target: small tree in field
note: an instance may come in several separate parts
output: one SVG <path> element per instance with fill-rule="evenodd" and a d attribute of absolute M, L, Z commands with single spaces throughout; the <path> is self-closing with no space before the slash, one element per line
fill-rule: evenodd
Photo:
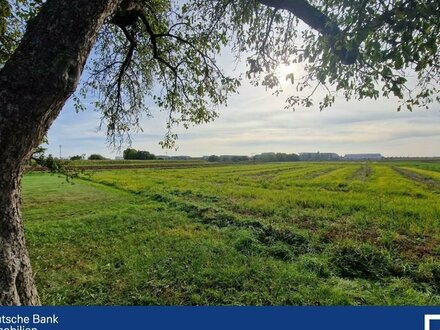
<path fill-rule="evenodd" d="M 211 155 L 206 159 L 210 162 L 218 162 L 220 161 L 220 157 L 216 155 Z"/>
<path fill-rule="evenodd" d="M 137 151 L 136 149 L 128 148 L 123 151 L 123 158 L 127 160 L 130 160 L 137 159 Z"/>
<path fill-rule="evenodd" d="M 129 160 L 151 160 L 156 159 L 155 155 L 147 151 L 132 149 L 133 148 L 128 148 L 123 151 L 123 158 Z"/>
<path fill-rule="evenodd" d="M 147 151 L 146 151 L 141 150 L 137 151 L 136 159 L 141 160 L 152 160 L 156 159 L 155 155 Z"/>
<path fill-rule="evenodd" d="M 237 91 L 239 80 L 225 75 L 216 63 L 216 57 L 226 45 L 239 57 L 245 57 L 248 64 L 247 78 L 256 85 L 261 84 L 280 93 L 280 82 L 275 69 L 281 64 L 302 63 L 306 73 L 303 77 L 295 77 L 292 73 L 283 78 L 292 82 L 298 91 L 287 99 L 286 107 L 312 106 L 313 90 L 325 85 L 326 96 L 319 103 L 320 108 L 331 106 L 337 90 L 346 97 L 359 99 L 395 95 L 407 109 L 438 101 L 440 14 L 440 2 L 436 0 L 386 0 L 382 1 L 346 0 L 192 0 L 181 2 L 158 0 L 21 0 L 16 2 L 0 0 L 0 305 L 38 304 L 39 300 L 32 274 L 25 241 L 20 209 L 21 178 L 23 166 L 40 143 L 67 100 L 76 89 L 92 48 L 95 55 L 88 63 L 89 74 L 79 90 L 79 95 L 87 96 L 88 90 L 97 91 L 96 107 L 100 111 L 111 143 L 126 139 L 130 130 L 138 126 L 141 113 L 149 115 L 148 101 L 168 112 L 163 146 L 171 148 L 177 137 L 173 130 L 176 125 L 188 126 L 211 121 L 218 116 L 217 109 L 225 104 L 229 95 Z M 303 96 L 299 91 L 309 87 L 312 92 Z M 300 20 L 308 27 L 298 27 Z"/>
<path fill-rule="evenodd" d="M 90 160 L 105 160 L 108 159 L 103 156 L 99 154 L 92 154 L 87 158 Z"/>

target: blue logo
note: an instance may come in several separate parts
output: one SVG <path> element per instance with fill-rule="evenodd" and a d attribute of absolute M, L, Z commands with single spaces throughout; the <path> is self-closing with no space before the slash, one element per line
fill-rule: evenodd
<path fill-rule="evenodd" d="M 425 314 L 424 323 L 424 330 L 440 330 L 440 314 Z"/>

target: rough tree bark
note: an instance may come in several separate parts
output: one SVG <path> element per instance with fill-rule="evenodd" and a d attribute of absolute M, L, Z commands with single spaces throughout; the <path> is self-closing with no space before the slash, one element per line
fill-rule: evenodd
<path fill-rule="evenodd" d="M 39 299 L 33 278 L 24 236 L 23 224 L 20 213 L 20 189 L 23 163 L 30 157 L 34 148 L 39 144 L 66 101 L 76 88 L 84 65 L 98 32 L 105 20 L 117 10 L 122 0 L 48 0 L 36 18 L 32 20 L 17 50 L 0 72 L 0 305 L 39 305 Z"/>

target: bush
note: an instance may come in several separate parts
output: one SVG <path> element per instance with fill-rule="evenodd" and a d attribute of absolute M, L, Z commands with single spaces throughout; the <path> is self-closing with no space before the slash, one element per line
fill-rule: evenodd
<path fill-rule="evenodd" d="M 141 160 L 154 160 L 156 158 L 154 154 L 152 154 L 147 151 L 143 151 L 139 150 L 136 155 L 136 159 Z"/>
<path fill-rule="evenodd" d="M 207 160 L 209 161 L 207 162 L 216 162 L 220 161 L 220 157 L 216 155 L 212 155 L 210 156 L 209 156 Z"/>
<path fill-rule="evenodd" d="M 151 160 L 156 159 L 156 156 L 153 154 L 147 151 L 132 149 L 133 148 L 128 148 L 123 151 L 123 158 L 127 160 Z"/>
<path fill-rule="evenodd" d="M 257 239 L 255 238 L 251 232 L 245 230 L 241 230 L 236 233 L 238 237 L 234 243 L 234 247 L 240 252 L 246 255 L 254 255 L 258 254 L 261 250 L 261 246 Z"/>
<path fill-rule="evenodd" d="M 87 158 L 90 160 L 105 160 L 107 159 L 103 156 L 99 154 L 92 154 Z"/>
<path fill-rule="evenodd" d="M 326 260 L 313 255 L 306 254 L 301 256 L 299 260 L 299 264 L 301 265 L 301 268 L 314 273 L 319 277 L 328 278 L 331 276 L 331 273 Z"/>
<path fill-rule="evenodd" d="M 335 247 L 331 252 L 331 261 L 336 268 L 339 275 L 343 277 L 350 278 L 379 279 L 391 274 L 393 267 L 391 257 L 370 244 L 366 244 L 351 242 L 346 242 Z"/>
<path fill-rule="evenodd" d="M 419 264 L 418 268 L 414 276 L 414 278 L 417 282 L 421 282 L 426 283 L 431 286 L 438 292 L 440 293 L 440 261 L 434 260 L 429 260 L 429 259 Z"/>
<path fill-rule="evenodd" d="M 294 255 L 291 248 L 286 244 L 281 242 L 275 242 L 275 243 L 269 246 L 268 246 L 267 250 L 269 254 L 275 258 L 280 259 L 285 261 L 294 259 Z"/>

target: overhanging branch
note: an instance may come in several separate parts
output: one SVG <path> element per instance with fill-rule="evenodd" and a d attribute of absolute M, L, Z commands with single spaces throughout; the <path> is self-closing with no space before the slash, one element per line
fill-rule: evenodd
<path fill-rule="evenodd" d="M 332 21 L 329 17 L 313 6 L 306 0 L 256 0 L 264 5 L 278 9 L 287 10 L 327 38 L 331 49 L 340 59 L 342 63 L 350 65 L 355 63 L 358 55 L 358 47 L 348 46 L 347 38 L 344 32 L 340 29 L 336 23 Z"/>

